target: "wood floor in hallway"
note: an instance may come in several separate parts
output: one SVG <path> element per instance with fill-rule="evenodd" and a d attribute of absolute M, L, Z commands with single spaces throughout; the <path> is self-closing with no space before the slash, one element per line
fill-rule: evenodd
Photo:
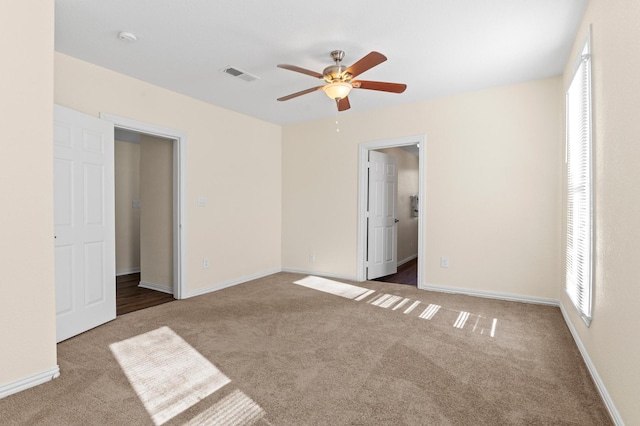
<path fill-rule="evenodd" d="M 375 281 L 378 281 L 390 283 L 406 284 L 418 287 L 417 286 L 417 258 L 416 258 L 398 267 L 397 273 L 375 279 Z"/>
<path fill-rule="evenodd" d="M 140 287 L 138 285 L 140 281 L 140 273 L 124 275 L 116 277 L 116 310 L 118 316 L 124 314 L 173 301 L 175 300 L 172 294 L 165 293 Z"/>

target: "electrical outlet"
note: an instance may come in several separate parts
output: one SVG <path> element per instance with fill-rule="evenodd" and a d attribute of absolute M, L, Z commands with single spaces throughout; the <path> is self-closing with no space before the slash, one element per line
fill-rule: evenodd
<path fill-rule="evenodd" d="M 204 258 L 203 261 L 203 268 L 205 269 L 209 268 L 209 260 L 206 258 Z"/>
<path fill-rule="evenodd" d="M 443 268 L 448 268 L 449 266 L 449 261 L 448 257 L 443 256 L 442 258 L 441 256 L 440 266 Z"/>
<path fill-rule="evenodd" d="M 310 253 L 309 256 L 309 262 L 314 263 L 316 259 L 315 260 L 315 255 L 314 253 Z"/>

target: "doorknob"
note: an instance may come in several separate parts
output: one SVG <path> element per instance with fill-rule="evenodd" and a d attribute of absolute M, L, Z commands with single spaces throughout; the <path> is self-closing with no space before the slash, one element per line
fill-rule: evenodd
<path fill-rule="evenodd" d="M 399 219 L 395 218 L 397 219 L 394 219 L 394 222 L 397 223 L 399 222 Z"/>

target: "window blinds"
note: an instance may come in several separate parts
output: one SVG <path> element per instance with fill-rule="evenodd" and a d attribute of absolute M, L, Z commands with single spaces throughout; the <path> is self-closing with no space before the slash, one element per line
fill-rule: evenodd
<path fill-rule="evenodd" d="M 593 215 L 592 206 L 591 99 L 591 60 L 588 40 L 578 61 L 577 69 L 567 92 L 566 99 L 567 122 L 566 129 L 567 159 L 567 204 L 566 284 L 566 291 L 585 322 L 589 325 L 591 320 L 592 290 L 592 222 Z"/>

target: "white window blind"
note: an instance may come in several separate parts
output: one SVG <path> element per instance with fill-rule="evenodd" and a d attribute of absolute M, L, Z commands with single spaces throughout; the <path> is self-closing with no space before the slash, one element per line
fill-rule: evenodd
<path fill-rule="evenodd" d="M 592 240 L 593 218 L 592 197 L 591 100 L 591 61 L 589 41 L 587 40 L 578 60 L 576 70 L 566 95 L 566 121 L 567 177 L 567 233 L 566 256 L 566 291 L 586 324 L 589 325 L 591 320 L 592 294 Z"/>

